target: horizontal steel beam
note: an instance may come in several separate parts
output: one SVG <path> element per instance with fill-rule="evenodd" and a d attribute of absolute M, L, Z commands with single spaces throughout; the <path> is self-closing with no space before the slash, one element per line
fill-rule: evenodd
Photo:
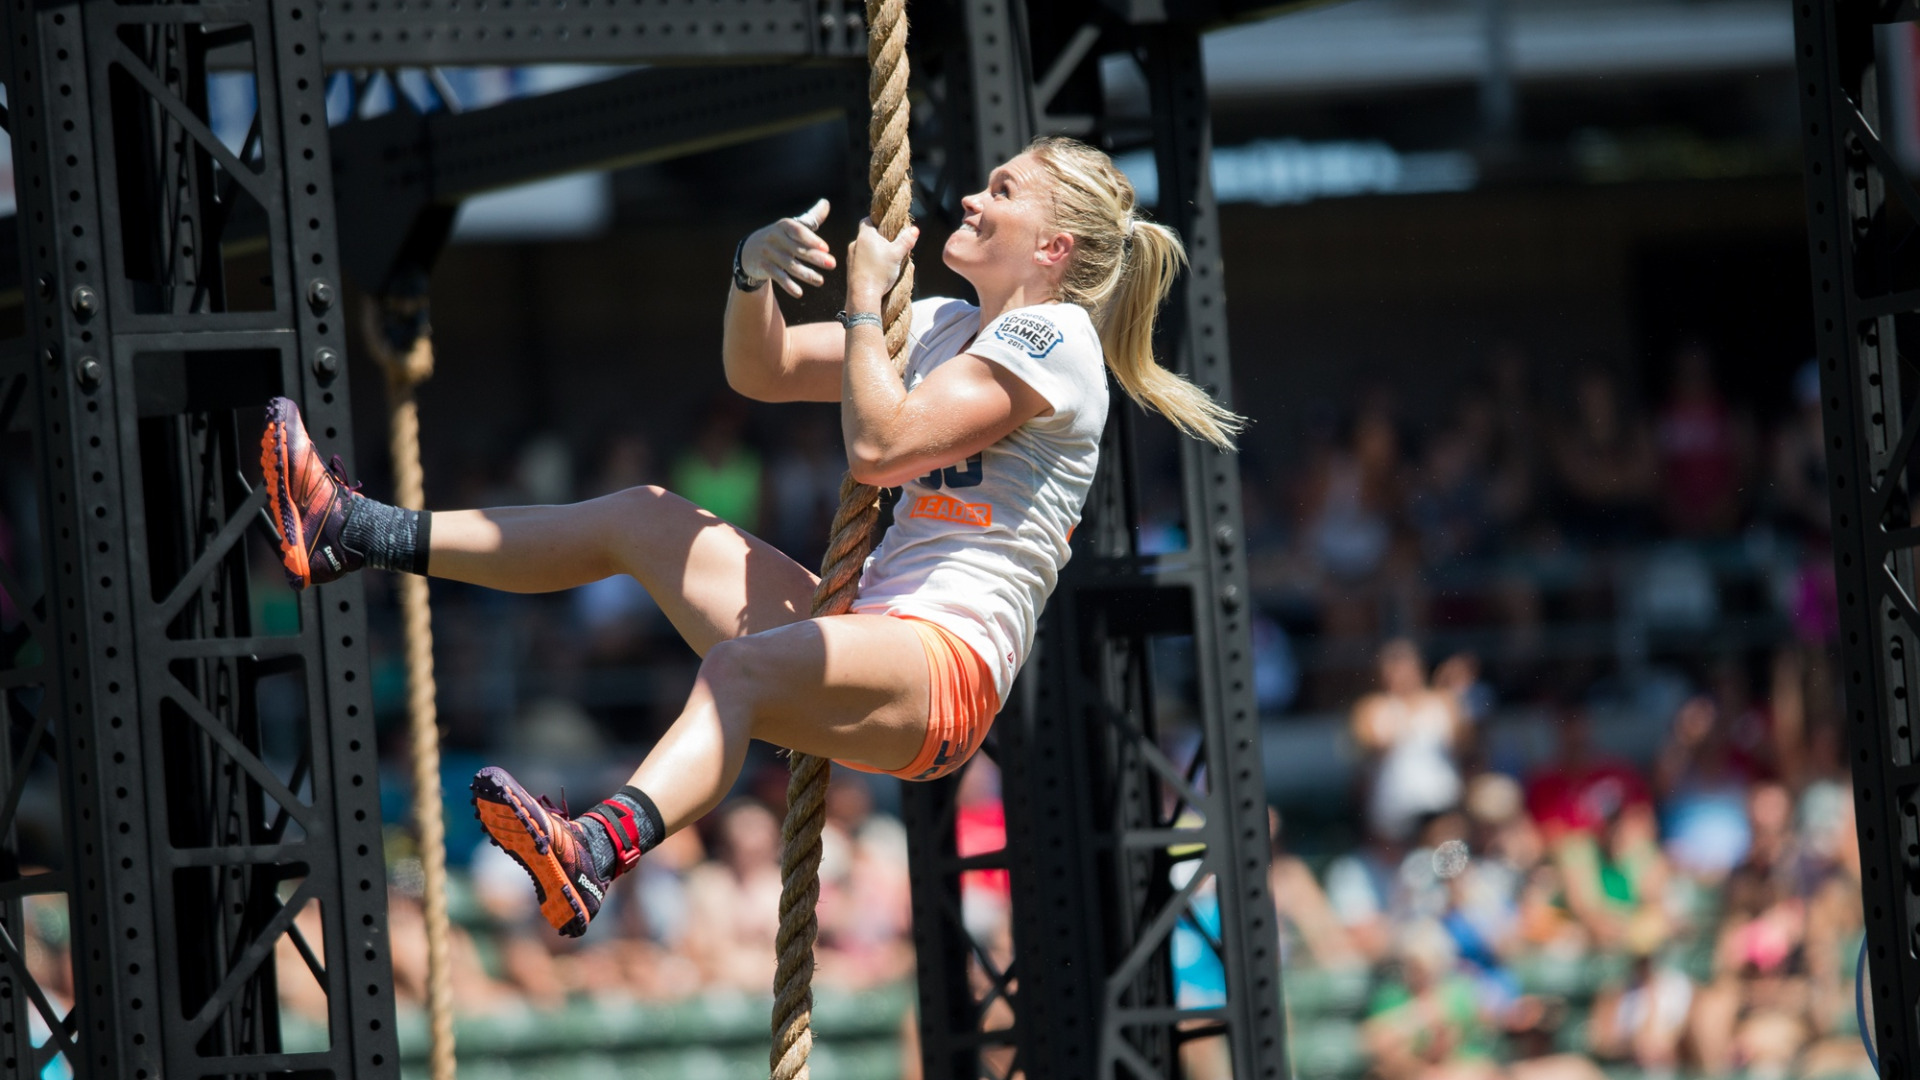
<path fill-rule="evenodd" d="M 331 68 L 361 68 L 556 63 L 738 64 L 813 59 L 865 59 L 864 4 L 850 0 L 386 0 L 326 0 L 320 6 L 323 63 Z M 1098 0 L 1085 5 L 1084 21 L 1114 21 L 1140 25 L 1169 23 L 1206 26 L 1261 20 L 1318 4 L 1323 0 Z M 1920 0 L 1878 0 L 1890 9 Z"/>
<path fill-rule="evenodd" d="M 842 0 L 388 0 L 329 0 L 320 4 L 323 61 L 329 68 L 558 63 L 748 63 L 815 58 L 865 58 L 863 5 Z"/>
<path fill-rule="evenodd" d="M 339 126 L 332 138 L 335 189 L 340 207 L 343 256 L 348 271 L 365 287 L 379 289 L 398 262 L 428 267 L 451 222 L 451 209 L 466 197 L 567 173 L 621 167 L 683 156 L 866 110 L 865 68 L 846 63 L 747 67 L 658 68 L 469 112 L 395 113 Z"/>
<path fill-rule="evenodd" d="M 738 67 L 656 68 L 469 112 L 421 114 L 402 110 L 337 126 L 330 135 L 344 265 L 368 289 L 383 285 L 394 264 L 416 248 L 438 251 L 460 200 L 487 192 L 578 171 L 617 168 L 689 155 L 842 116 L 863 117 L 867 108 L 865 67 L 842 62 Z M 266 219 L 248 202 L 228 221 L 223 241 L 229 249 L 264 239 Z M 17 258 L 0 257 L 0 309 L 22 303 Z M 17 250 L 16 218 L 0 218 L 0 254 Z M 414 261 L 430 266 L 431 255 Z"/>
<path fill-rule="evenodd" d="M 568 90 L 461 114 L 435 113 L 427 116 L 427 163 L 436 199 L 457 199 L 542 178 L 592 169 L 614 168 L 689 155 L 866 109 L 867 77 L 862 67 L 806 66 L 649 70 Z M 336 165 L 348 145 L 336 138 Z"/>

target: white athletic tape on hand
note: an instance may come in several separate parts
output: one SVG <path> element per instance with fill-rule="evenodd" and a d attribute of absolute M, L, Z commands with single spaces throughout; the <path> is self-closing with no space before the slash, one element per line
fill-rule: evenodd
<path fill-rule="evenodd" d="M 820 227 L 821 221 L 818 215 L 822 208 L 821 203 L 817 202 L 814 206 L 802 214 L 797 216 L 794 220 L 805 227 L 810 231 L 817 231 Z"/>

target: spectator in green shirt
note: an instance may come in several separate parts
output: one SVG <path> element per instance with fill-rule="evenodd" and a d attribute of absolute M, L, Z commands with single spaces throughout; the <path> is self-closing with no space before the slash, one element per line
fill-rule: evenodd
<path fill-rule="evenodd" d="M 759 531 L 763 496 L 763 466 L 759 455 L 740 439 L 745 417 L 741 408 L 732 402 L 718 401 L 711 406 L 692 444 L 673 463 L 669 484 L 671 490 L 726 521 L 749 532 Z"/>

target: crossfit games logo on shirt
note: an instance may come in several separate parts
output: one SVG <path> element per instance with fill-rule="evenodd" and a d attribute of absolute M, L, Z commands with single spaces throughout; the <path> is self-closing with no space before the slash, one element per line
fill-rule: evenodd
<path fill-rule="evenodd" d="M 1016 313 L 1004 317 L 995 325 L 994 336 L 1024 351 L 1031 357 L 1037 359 L 1045 357 L 1062 339 L 1061 333 L 1049 319 L 1034 314 Z"/>

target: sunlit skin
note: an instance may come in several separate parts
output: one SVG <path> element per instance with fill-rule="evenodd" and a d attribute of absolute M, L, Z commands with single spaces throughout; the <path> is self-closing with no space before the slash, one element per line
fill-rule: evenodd
<path fill-rule="evenodd" d="M 716 807 L 738 775 L 750 739 L 884 769 L 902 768 L 916 757 L 925 734 L 929 693 L 926 655 L 919 636 L 904 620 L 868 614 L 807 619 L 816 576 L 767 544 L 658 486 L 640 486 L 580 504 L 434 513 L 430 560 L 432 575 L 514 592 L 554 592 L 625 572 L 645 586 L 703 662 L 686 707 L 630 780 L 652 797 L 671 833 Z M 756 400 L 840 402 L 850 468 L 864 482 L 889 486 L 977 453 L 1049 408 L 1041 396 L 998 366 L 965 353 L 946 362 L 909 393 L 891 366 L 880 329 L 824 323 L 787 326 L 774 287 L 798 297 L 839 263 L 816 231 L 829 209 L 824 199 L 799 220 L 786 218 L 749 236 L 741 260 L 748 273 L 774 283 L 747 293 L 730 286 L 721 354 L 730 386 Z M 964 198 L 965 220 L 944 246 L 943 257 L 979 294 L 982 325 L 1006 311 L 1055 299 L 1073 249 L 1073 237 L 1050 228 L 1051 182 L 1040 163 L 1024 153 L 994 170 L 984 191 Z M 846 259 L 846 311 L 877 311 L 919 236 L 913 227 L 889 243 L 864 221 Z"/>
<path fill-rule="evenodd" d="M 983 324 L 1008 310 L 1056 299 L 1075 243 L 1071 236 L 1052 227 L 1053 181 L 1031 154 L 1022 153 L 992 172 L 985 191 L 962 198 L 963 219 L 942 250 L 943 262 L 973 285 L 980 299 Z"/>

